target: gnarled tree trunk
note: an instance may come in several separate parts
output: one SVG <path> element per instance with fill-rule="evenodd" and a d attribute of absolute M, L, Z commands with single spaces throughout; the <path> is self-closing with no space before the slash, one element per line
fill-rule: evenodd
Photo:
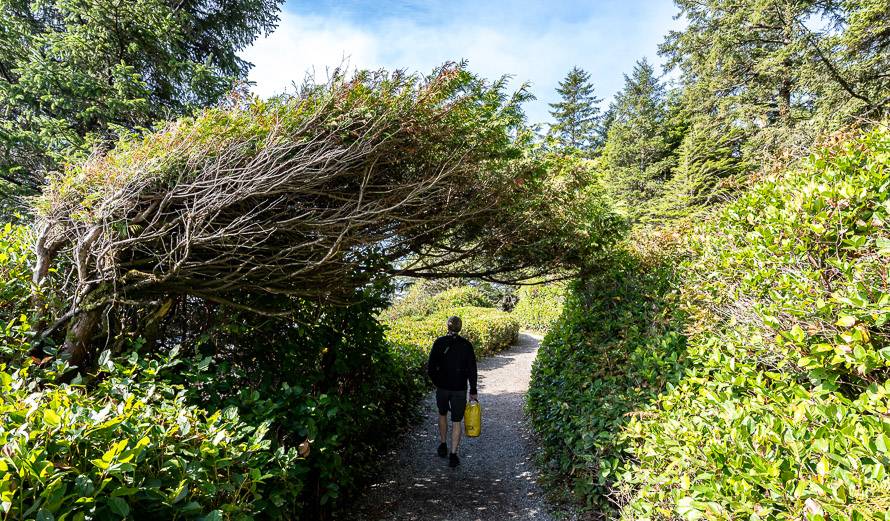
<path fill-rule="evenodd" d="M 70 365 L 82 369 L 89 363 L 93 356 L 92 347 L 92 342 L 101 318 L 101 308 L 91 309 L 75 316 L 70 322 L 65 340 L 61 350 L 63 359 L 67 359 Z"/>

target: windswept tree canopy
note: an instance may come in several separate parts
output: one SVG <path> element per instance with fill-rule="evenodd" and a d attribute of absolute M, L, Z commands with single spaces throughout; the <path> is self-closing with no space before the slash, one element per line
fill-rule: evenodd
<path fill-rule="evenodd" d="M 574 267 L 612 241 L 620 228 L 582 160 L 543 155 L 529 140 L 520 106 L 527 94 L 505 95 L 504 82 L 486 83 L 459 66 L 448 65 L 423 78 L 398 72 L 358 72 L 353 78 L 338 74 L 324 85 L 308 84 L 295 96 L 268 101 L 251 100 L 234 107 L 209 110 L 142 139 L 118 144 L 114 151 L 97 157 L 54 178 L 37 203 L 41 224 L 36 277 L 39 283 L 55 260 L 65 276 L 50 279 L 71 302 L 54 327 L 69 326 L 66 348 L 82 360 L 103 309 L 185 294 L 235 306 L 243 305 L 245 295 L 268 294 L 344 302 L 374 279 L 393 275 L 477 277 L 490 280 L 520 280 Z M 258 308 L 251 299 L 253 310 L 273 314 L 276 310 Z"/>

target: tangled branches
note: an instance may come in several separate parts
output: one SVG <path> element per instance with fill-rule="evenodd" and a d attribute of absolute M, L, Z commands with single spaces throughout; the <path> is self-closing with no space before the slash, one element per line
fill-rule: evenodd
<path fill-rule="evenodd" d="M 351 79 L 338 74 L 327 84 L 306 86 L 297 96 L 208 111 L 194 119 L 181 120 L 140 141 L 128 141 L 53 180 L 38 202 L 42 223 L 35 280 L 41 284 L 53 262 L 61 266 L 60 293 L 69 296 L 68 308 L 44 334 L 68 325 L 64 348 L 77 366 L 86 359 L 104 310 L 183 294 L 267 314 L 287 312 L 244 303 L 243 295 L 278 295 L 342 302 L 380 275 L 461 276 L 521 278 L 567 267 L 579 255 L 578 248 L 566 247 L 565 224 L 542 218 L 547 208 L 530 190 L 547 176 L 546 167 L 520 138 L 524 93 L 505 97 L 502 82 L 486 84 L 459 66 L 448 65 L 423 79 L 398 73 L 363 72 Z M 533 216 L 529 204 L 539 207 Z"/>

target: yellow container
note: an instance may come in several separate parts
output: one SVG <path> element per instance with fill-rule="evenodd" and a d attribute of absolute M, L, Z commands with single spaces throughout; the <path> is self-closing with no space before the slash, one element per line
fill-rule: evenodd
<path fill-rule="evenodd" d="M 466 405 L 464 417 L 465 423 L 465 429 L 467 437 L 477 437 L 481 435 L 482 419 L 482 412 L 481 407 L 478 401 L 471 401 Z"/>

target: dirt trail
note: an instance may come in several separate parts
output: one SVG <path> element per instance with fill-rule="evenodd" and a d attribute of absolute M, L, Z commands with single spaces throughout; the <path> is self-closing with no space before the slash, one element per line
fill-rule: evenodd
<path fill-rule="evenodd" d="M 479 362 L 479 391 L 483 412 L 483 432 L 480 438 L 464 438 L 460 448 L 461 464 L 457 469 L 448 468 L 446 459 L 438 458 L 435 453 L 438 442 L 434 396 L 428 396 L 424 405 L 428 415 L 425 421 L 405 437 L 402 446 L 385 457 L 381 478 L 367 489 L 351 512 L 341 517 L 365 521 L 397 520 L 452 521 L 492 521 L 525 520 L 548 521 L 552 520 L 541 491 L 536 482 L 537 474 L 533 461 L 533 444 L 523 411 L 524 397 L 529 384 L 531 366 L 537 352 L 539 339 L 522 333 L 516 345 L 508 350 Z"/>

